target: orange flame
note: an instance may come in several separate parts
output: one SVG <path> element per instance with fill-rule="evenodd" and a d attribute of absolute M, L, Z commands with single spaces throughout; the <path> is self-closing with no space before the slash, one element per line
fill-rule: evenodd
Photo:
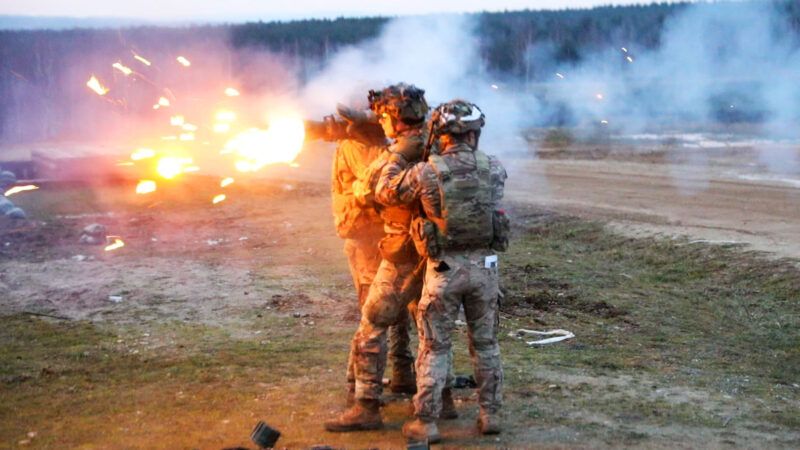
<path fill-rule="evenodd" d="M 242 172 L 249 172 L 256 171 L 269 164 L 282 163 L 291 163 L 297 156 L 301 150 L 305 136 L 304 123 L 299 117 L 293 116 L 289 117 L 281 117 L 271 121 L 270 127 L 266 130 L 250 129 L 240 133 L 227 142 L 223 151 L 237 154 L 239 158 L 235 163 L 236 169 Z"/>
<path fill-rule="evenodd" d="M 25 191 L 35 190 L 39 189 L 39 187 L 34 185 L 27 185 L 23 186 L 17 186 L 13 187 L 6 191 L 5 191 L 4 195 L 5 197 L 9 197 L 17 193 Z"/>
<path fill-rule="evenodd" d="M 168 157 L 164 157 L 158 160 L 156 168 L 156 172 L 162 177 L 166 179 L 171 179 L 182 173 L 185 167 L 191 165 L 193 161 L 191 158 Z"/>
<path fill-rule="evenodd" d="M 151 180 L 140 180 L 137 185 L 136 190 L 136 194 L 146 194 L 151 193 L 156 191 L 157 185 L 155 181 Z"/>
<path fill-rule="evenodd" d="M 182 56 L 178 56 L 176 59 L 178 62 L 179 63 L 185 67 L 187 67 L 191 66 L 191 62 L 186 58 Z"/>
<path fill-rule="evenodd" d="M 217 204 L 225 200 L 226 199 L 226 195 L 224 194 L 218 194 L 220 195 L 216 195 L 212 200 L 212 204 Z"/>
<path fill-rule="evenodd" d="M 96 93 L 101 96 L 106 95 L 109 91 L 109 89 L 103 86 L 97 78 L 93 74 L 90 79 L 87 81 L 86 86 L 88 87 Z"/>
<path fill-rule="evenodd" d="M 107 241 L 109 241 L 113 240 L 113 243 L 110 244 L 106 246 L 104 250 L 107 251 L 112 251 L 121 248 L 125 246 L 125 244 L 122 239 L 117 236 L 107 236 Z"/>

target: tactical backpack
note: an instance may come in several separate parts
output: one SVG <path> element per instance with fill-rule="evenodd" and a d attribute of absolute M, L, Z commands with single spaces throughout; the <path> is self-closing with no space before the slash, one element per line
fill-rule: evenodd
<path fill-rule="evenodd" d="M 481 151 L 473 151 L 476 161 L 476 168 L 462 168 L 454 169 L 448 166 L 444 156 L 431 154 L 428 161 L 438 176 L 442 201 L 442 218 L 429 218 L 435 223 L 438 233 L 436 241 L 440 250 L 457 249 L 490 248 L 494 236 L 492 190 L 489 157 Z"/>

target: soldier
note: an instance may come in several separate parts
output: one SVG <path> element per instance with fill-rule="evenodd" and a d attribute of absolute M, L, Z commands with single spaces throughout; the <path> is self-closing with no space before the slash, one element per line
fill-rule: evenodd
<path fill-rule="evenodd" d="M 436 139 L 440 154 L 430 155 L 428 160 L 404 169 L 408 161 L 396 158 L 384 169 L 385 175 L 377 187 L 376 199 L 387 204 L 421 204 L 423 214 L 412 223 L 412 233 L 420 251 L 427 256 L 423 293 L 418 307 L 417 320 L 419 343 L 417 370 L 417 392 L 414 401 L 416 419 L 403 425 L 403 434 L 410 439 L 438 442 L 440 437 L 436 423 L 442 409 L 442 394 L 452 357 L 450 336 L 461 305 L 466 315 L 471 356 L 478 386 L 480 412 L 477 425 L 482 434 L 495 434 L 501 431 L 496 415 L 501 405 L 501 390 L 503 375 L 497 338 L 498 316 L 498 290 L 497 256 L 493 250 L 505 250 L 508 236 L 508 219 L 498 206 L 502 197 L 506 173 L 499 161 L 477 149 L 481 129 L 485 121 L 484 116 L 477 106 L 460 100 L 455 100 L 438 107 L 431 116 L 431 144 Z"/>
<path fill-rule="evenodd" d="M 386 151 L 386 137 L 379 123 L 367 120 L 363 112 L 337 104 L 337 112 L 343 120 L 327 115 L 322 122 L 306 121 L 306 133 L 309 138 L 337 142 L 332 171 L 332 206 L 336 231 L 339 237 L 344 239 L 344 249 L 359 301 L 359 312 L 365 301 L 369 288 L 374 278 L 381 260 L 377 242 L 384 236 L 383 221 L 372 204 L 357 201 L 353 192 L 353 184 L 364 175 L 370 164 Z M 389 358 L 397 368 L 397 380 L 393 379 L 395 389 L 410 390 L 406 380 L 413 377 L 413 360 L 409 347 L 408 326 L 404 325 L 399 328 L 392 326 L 389 333 L 393 339 Z M 347 368 L 348 400 L 351 403 L 355 390 L 355 377 L 353 369 L 353 348 L 352 343 Z"/>
<path fill-rule="evenodd" d="M 415 211 L 408 205 L 388 206 L 377 203 L 386 234 L 379 244 L 382 260 L 362 310 L 362 319 L 354 338 L 355 346 L 356 404 L 336 418 L 325 423 L 326 430 L 341 432 L 382 428 L 383 424 L 379 409 L 382 390 L 382 378 L 386 363 L 387 328 L 391 325 L 408 326 L 407 304 L 418 298 L 421 284 L 410 282 L 412 277 L 420 277 L 414 270 L 421 260 L 410 238 L 409 227 Z M 365 202 L 374 201 L 374 190 L 384 167 L 392 155 L 402 155 L 408 161 L 419 161 L 424 148 L 424 123 L 428 109 L 424 96 L 424 91 L 414 86 L 402 84 L 390 86 L 379 92 L 370 91 L 370 106 L 387 136 L 395 140 L 388 151 L 371 165 L 364 183 L 357 183 L 354 189 L 358 198 Z M 403 381 L 410 386 L 406 390 L 413 393 L 416 389 L 416 382 L 413 376 Z"/>

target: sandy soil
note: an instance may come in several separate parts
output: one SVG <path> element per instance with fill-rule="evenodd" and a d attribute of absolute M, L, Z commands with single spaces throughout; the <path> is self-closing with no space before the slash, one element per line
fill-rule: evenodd
<path fill-rule="evenodd" d="M 687 236 L 691 239 L 723 244 L 743 244 L 754 250 L 768 252 L 780 257 L 800 258 L 800 173 L 771 173 L 757 163 L 765 150 L 761 148 L 737 149 L 691 149 L 692 153 L 679 149 L 660 150 L 654 153 L 635 148 L 611 153 L 607 149 L 598 155 L 597 146 L 572 148 L 563 152 L 540 151 L 539 158 L 507 159 L 506 164 L 510 169 L 507 197 L 514 201 L 543 205 L 558 211 L 582 217 L 607 221 L 613 229 L 632 235 L 662 234 Z M 789 148 L 781 150 L 800 154 L 800 149 Z"/>

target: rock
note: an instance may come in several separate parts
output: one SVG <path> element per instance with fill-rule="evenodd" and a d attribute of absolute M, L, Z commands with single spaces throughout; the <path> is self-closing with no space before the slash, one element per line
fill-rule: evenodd
<path fill-rule="evenodd" d="M 84 234 L 80 236 L 79 242 L 82 244 L 93 245 L 97 245 L 105 243 L 105 238 L 100 238 L 94 237 Z"/>
<path fill-rule="evenodd" d="M 82 232 L 83 234 L 95 237 L 103 237 L 104 239 L 107 229 L 104 225 L 96 223 L 88 225 L 84 228 Z"/>
<path fill-rule="evenodd" d="M 14 207 L 5 213 L 6 217 L 13 219 L 19 220 L 23 220 L 27 218 L 26 213 L 21 208 L 17 207 Z"/>
<path fill-rule="evenodd" d="M 9 200 L 5 197 L 4 196 L 0 196 L 0 214 L 4 215 L 15 208 L 15 205 Z"/>
<path fill-rule="evenodd" d="M 4 188 L 10 185 L 16 183 L 17 179 L 14 173 L 9 171 L 0 171 L 0 188 Z"/>

